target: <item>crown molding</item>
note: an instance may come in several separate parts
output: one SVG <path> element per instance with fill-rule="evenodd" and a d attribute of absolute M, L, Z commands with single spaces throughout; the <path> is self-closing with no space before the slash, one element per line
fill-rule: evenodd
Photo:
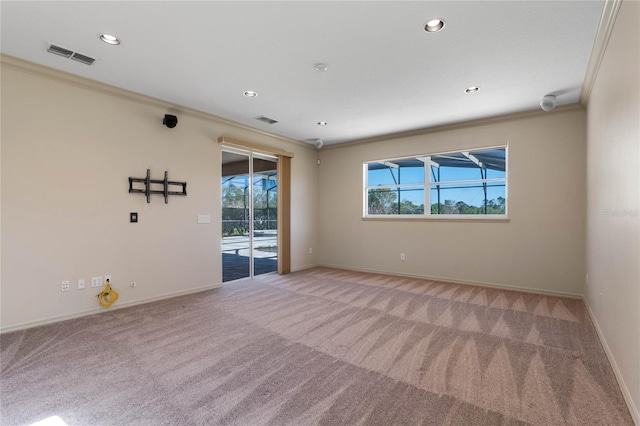
<path fill-rule="evenodd" d="M 493 124 L 502 122 L 536 117 L 546 115 L 575 111 L 585 111 L 584 107 L 578 103 L 559 106 L 550 112 L 545 112 L 538 108 L 531 110 L 472 120 L 419 129 L 403 132 L 392 133 L 368 138 L 335 144 L 327 145 L 322 150 L 350 147 L 356 145 L 371 143 L 424 135 L 435 133 Z"/>
<path fill-rule="evenodd" d="M 604 57 L 608 43 L 610 39 L 617 16 L 622 0 L 606 0 L 601 17 L 596 36 L 587 68 L 580 95 L 579 102 L 586 108 L 600 67 Z"/>
<path fill-rule="evenodd" d="M 174 114 L 185 115 L 228 126 L 240 130 L 249 131 L 258 135 L 263 135 L 287 143 L 315 151 L 318 151 L 314 146 L 308 143 L 274 134 L 198 110 L 166 101 L 69 73 L 4 54 L 0 54 L 0 66 L 35 75 L 81 88 L 123 99 L 168 110 Z M 579 104 L 571 104 L 557 107 L 551 112 L 545 112 L 538 109 L 479 119 L 437 126 L 387 134 L 335 144 L 325 145 L 322 150 L 339 148 L 362 144 L 422 135 L 445 131 L 485 125 L 512 120 L 533 117 L 546 114 L 555 114 L 565 111 L 584 110 L 583 106 Z M 618 3 L 622 0 L 608 0 L 607 3 Z M 224 137 L 234 137 L 230 133 Z"/>
<path fill-rule="evenodd" d="M 278 135 L 258 129 L 202 111 L 173 103 L 114 86 L 38 64 L 5 54 L 0 54 L 0 66 L 49 79 L 66 84 L 122 99 L 155 107 L 170 110 L 172 114 L 184 115 L 227 126 L 265 136 L 284 142 L 316 151 L 315 147 L 311 144 Z"/>

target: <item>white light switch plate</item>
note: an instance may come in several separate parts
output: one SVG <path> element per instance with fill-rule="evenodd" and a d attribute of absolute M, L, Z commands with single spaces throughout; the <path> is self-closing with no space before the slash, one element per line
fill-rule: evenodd
<path fill-rule="evenodd" d="M 201 224 L 207 224 L 211 223 L 211 216 L 209 215 L 198 215 L 198 223 Z"/>

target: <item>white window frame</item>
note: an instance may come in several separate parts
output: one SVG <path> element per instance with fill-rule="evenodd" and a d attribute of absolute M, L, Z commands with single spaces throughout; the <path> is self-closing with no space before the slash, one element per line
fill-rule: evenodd
<path fill-rule="evenodd" d="M 509 163 L 508 143 L 499 145 L 431 153 L 367 161 L 363 162 L 363 219 L 383 220 L 387 219 L 394 220 L 461 220 L 484 221 L 509 221 L 508 211 L 509 201 L 508 193 Z M 470 184 L 493 183 L 504 183 L 505 191 L 505 214 L 431 214 L 431 189 L 437 185 L 444 186 Z M 433 156 L 439 156 L 462 153 L 468 155 L 476 151 L 482 151 L 492 149 L 505 149 L 505 178 L 479 179 L 440 182 L 431 182 L 430 174 Z M 393 190 L 405 188 L 423 187 L 424 192 L 424 214 L 368 214 L 368 198 L 370 189 L 389 189 Z M 417 183 L 390 185 L 368 186 L 368 165 L 372 163 L 380 163 L 384 164 L 406 159 L 417 159 L 425 163 L 424 172 L 424 184 Z"/>

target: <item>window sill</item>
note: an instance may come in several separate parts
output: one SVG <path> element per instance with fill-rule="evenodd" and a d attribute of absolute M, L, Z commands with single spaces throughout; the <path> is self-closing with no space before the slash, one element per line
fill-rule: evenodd
<path fill-rule="evenodd" d="M 449 222 L 470 222 L 475 223 L 482 222 L 505 223 L 510 222 L 510 218 L 506 216 L 488 216 L 466 215 L 442 215 L 438 216 L 408 215 L 383 215 L 379 216 L 368 216 L 362 217 L 362 221 L 406 221 Z"/>

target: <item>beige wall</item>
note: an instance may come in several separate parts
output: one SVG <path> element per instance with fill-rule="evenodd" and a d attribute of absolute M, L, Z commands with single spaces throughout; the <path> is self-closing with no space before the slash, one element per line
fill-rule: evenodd
<path fill-rule="evenodd" d="M 587 270 L 589 278 L 586 290 L 586 298 L 594 314 L 607 348 L 622 379 L 636 422 L 640 423 L 638 411 L 640 404 L 640 121 L 640 33 L 638 29 L 640 21 L 640 3 L 633 1 L 623 1 L 588 104 L 588 194 L 587 217 Z"/>
<path fill-rule="evenodd" d="M 348 268 L 440 278 L 453 280 L 575 294 L 583 294 L 585 239 L 584 235 L 586 118 L 585 110 L 574 107 L 568 110 L 534 114 L 527 117 L 365 144 L 351 145 L 321 151 L 320 200 L 321 264 Z M 363 220 L 363 176 L 362 165 L 364 161 L 471 148 L 492 146 L 508 143 L 508 205 L 510 221 L 506 223 L 439 221 L 379 221 Z M 406 261 L 400 261 L 400 252 L 406 253 Z"/>
<path fill-rule="evenodd" d="M 161 124 L 168 107 L 156 102 L 134 101 L 99 90 L 86 88 L 14 69 L 5 63 L 2 69 L 1 181 L 2 185 L 2 300 L 1 327 L 5 330 L 100 309 L 95 296 L 99 291 L 89 285 L 92 276 L 112 274 L 114 287 L 121 293 L 118 305 L 138 302 L 221 283 L 220 218 L 220 198 L 221 154 L 217 138 L 224 135 L 251 142 L 273 146 L 293 152 L 292 173 L 292 269 L 298 269 L 315 264 L 315 256 L 308 255 L 308 248 L 316 246 L 316 150 L 192 114 L 179 114 L 179 126 L 170 130 Z M 187 197 L 172 196 L 166 205 L 162 196 L 156 194 L 147 205 L 145 195 L 128 193 L 128 176 L 144 177 L 149 167 L 153 178 L 162 178 L 165 170 L 169 171 L 169 180 L 187 181 Z M 197 214 L 211 214 L 212 224 L 197 224 Z M 71 280 L 71 292 L 60 292 L 60 280 Z M 139 224 L 129 224 L 129 212 L 139 212 Z M 88 281 L 86 290 L 77 290 L 76 282 L 80 277 Z"/>

